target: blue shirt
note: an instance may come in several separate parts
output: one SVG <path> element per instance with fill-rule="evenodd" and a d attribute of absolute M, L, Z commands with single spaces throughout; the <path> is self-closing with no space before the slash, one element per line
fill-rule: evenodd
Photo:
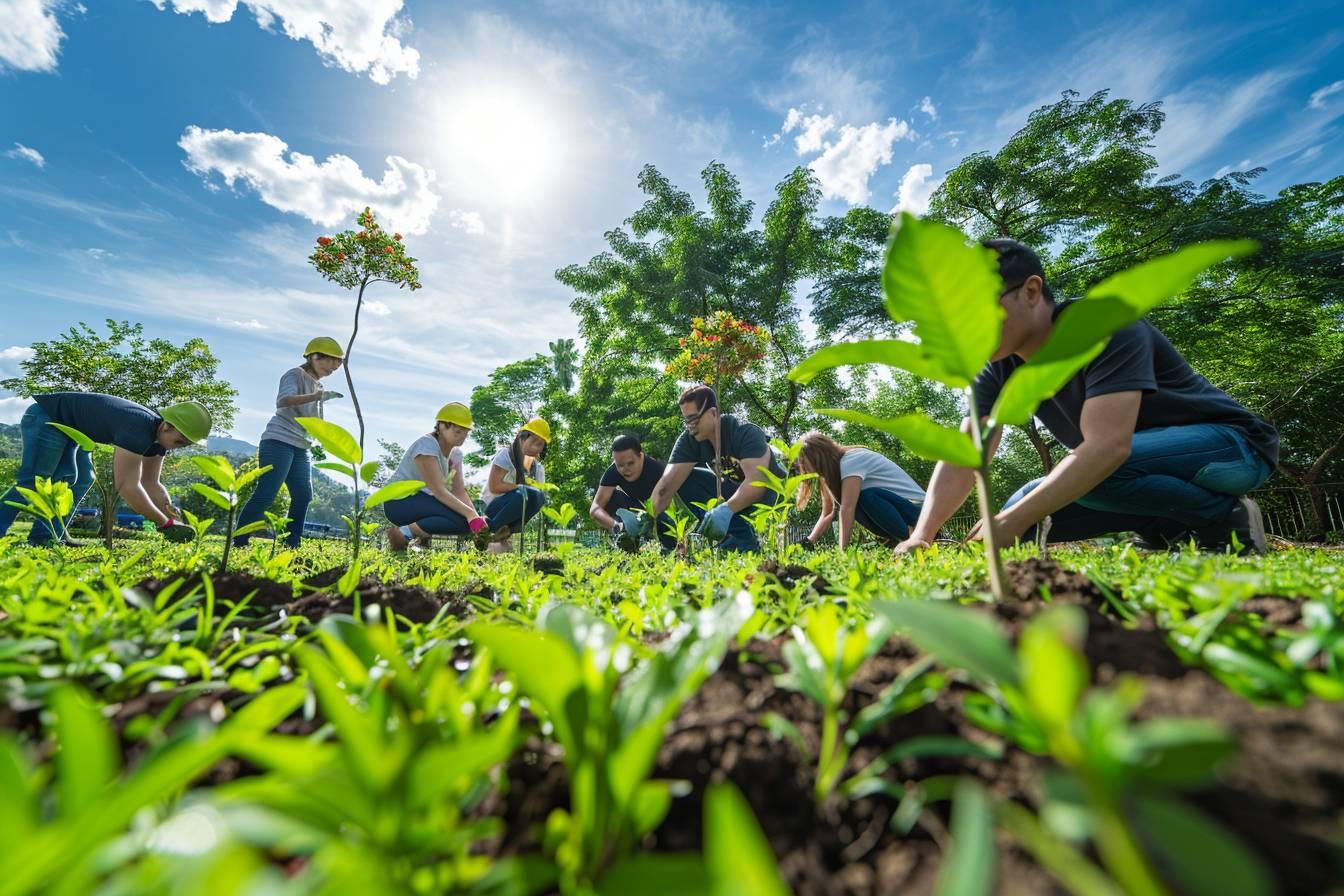
<path fill-rule="evenodd" d="M 163 455 L 167 450 L 155 441 L 158 425 L 163 421 L 159 414 L 135 402 L 105 394 L 85 392 L 55 392 L 34 395 L 34 400 L 52 421 L 79 430 L 96 443 L 112 445 L 145 457 Z"/>

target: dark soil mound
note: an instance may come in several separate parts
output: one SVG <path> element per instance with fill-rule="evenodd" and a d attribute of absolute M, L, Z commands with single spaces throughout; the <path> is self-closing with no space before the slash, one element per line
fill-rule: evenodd
<path fill-rule="evenodd" d="M 294 598 L 294 587 L 289 583 L 279 582 L 245 573 L 210 574 L 210 581 L 215 593 L 216 603 L 234 604 L 253 593 L 249 606 L 265 609 L 271 609 L 288 605 Z M 178 581 L 183 581 L 176 592 L 177 597 L 185 596 L 194 589 L 200 590 L 204 585 L 201 574 L 192 574 L 186 577 L 163 579 L 152 578 L 141 581 L 134 587 L 154 597 Z"/>
<path fill-rule="evenodd" d="M 791 589 L 801 583 L 805 583 L 810 590 L 820 595 L 837 593 L 826 578 L 808 567 L 800 564 L 783 565 L 771 558 L 759 564 L 758 571 L 766 581 L 772 579 L 784 587 Z"/>
<path fill-rule="evenodd" d="M 420 587 L 386 585 L 369 576 L 360 581 L 357 591 L 362 609 L 377 604 L 385 609 L 414 623 L 429 623 L 446 607 L 448 615 L 462 619 L 471 613 L 471 607 L 460 597 L 451 593 L 431 593 Z M 302 616 L 314 623 L 332 614 L 354 614 L 354 597 L 344 598 L 328 592 L 308 595 L 290 603 L 286 608 L 289 615 Z"/>

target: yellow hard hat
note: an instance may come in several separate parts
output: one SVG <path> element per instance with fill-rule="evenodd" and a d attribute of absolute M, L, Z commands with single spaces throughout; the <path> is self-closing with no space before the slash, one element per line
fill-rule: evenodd
<path fill-rule="evenodd" d="M 200 443 L 206 439 L 210 431 L 212 423 L 209 411 L 201 404 L 194 401 L 186 401 L 166 406 L 159 411 L 161 418 L 175 428 L 192 443 Z"/>
<path fill-rule="evenodd" d="M 551 430 L 550 426 L 544 419 L 537 417 L 530 420 L 520 428 L 520 432 L 526 431 L 531 433 L 542 439 L 542 441 L 548 445 L 551 440 Z"/>
<path fill-rule="evenodd" d="M 473 420 L 469 407 L 461 402 L 451 402 L 441 407 L 436 416 L 436 420 L 460 426 L 469 430 L 473 427 Z"/>
<path fill-rule="evenodd" d="M 320 354 L 339 359 L 344 359 L 344 352 L 337 341 L 330 337 L 316 337 L 309 342 L 304 352 L 305 357 L 315 354 Z"/>

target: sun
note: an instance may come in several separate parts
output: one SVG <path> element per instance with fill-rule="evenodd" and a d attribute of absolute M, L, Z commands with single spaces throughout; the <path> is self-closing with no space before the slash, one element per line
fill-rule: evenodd
<path fill-rule="evenodd" d="M 569 130 L 561 109 L 549 102 L 541 86 L 485 79 L 485 83 L 463 86 L 441 104 L 435 134 L 441 175 L 452 184 L 456 195 L 481 205 L 510 208 L 543 203 L 558 185 L 570 145 Z"/>

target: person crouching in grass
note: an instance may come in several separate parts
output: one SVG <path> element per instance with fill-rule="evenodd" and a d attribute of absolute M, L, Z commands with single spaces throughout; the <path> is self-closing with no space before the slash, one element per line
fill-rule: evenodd
<path fill-rule="evenodd" d="M 442 407 L 436 415 L 433 431 L 419 438 L 410 445 L 388 483 L 417 480 L 426 483 L 421 490 L 407 497 L 388 501 L 383 506 L 384 512 L 393 525 L 385 530 L 392 551 L 405 551 L 413 539 L 420 547 L 428 547 L 434 535 L 476 535 L 487 529 L 487 521 L 477 513 L 466 491 L 461 447 L 474 425 L 470 409 L 460 402 L 450 402 Z"/>
<path fill-rule="evenodd" d="M 910 528 L 917 521 L 925 492 L 899 465 L 882 455 L 865 447 L 841 445 L 824 433 L 813 431 L 804 434 L 797 466 L 799 473 L 815 473 L 818 479 L 805 482 L 799 492 L 797 510 L 805 510 L 814 490 L 821 494 L 822 514 L 810 533 L 799 542 L 809 548 L 824 535 L 839 512 L 838 544 L 842 551 L 850 544 L 856 521 L 888 546 L 893 547 L 908 537 Z"/>
<path fill-rule="evenodd" d="M 546 499 L 541 490 L 526 484 L 528 477 L 539 483 L 545 483 L 545 471 L 541 459 L 551 440 L 550 424 L 540 418 L 533 418 L 519 429 L 510 445 L 500 449 L 491 462 L 488 479 L 481 496 L 491 530 L 499 537 L 489 545 L 489 553 L 512 551 L 511 533 L 522 529 L 543 507 Z"/>

